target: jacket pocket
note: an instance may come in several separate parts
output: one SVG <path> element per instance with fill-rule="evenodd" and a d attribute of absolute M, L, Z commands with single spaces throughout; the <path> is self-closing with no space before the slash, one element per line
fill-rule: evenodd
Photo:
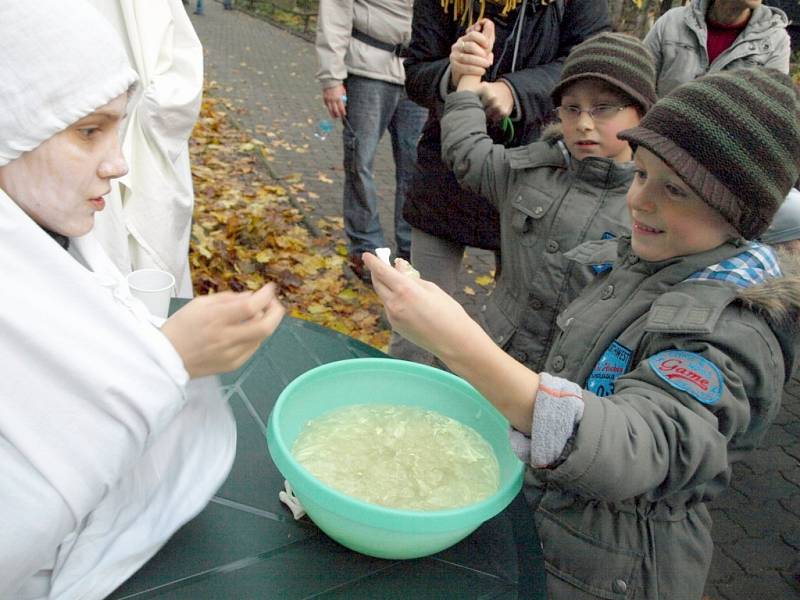
<path fill-rule="evenodd" d="M 634 550 L 613 546 L 574 529 L 551 513 L 540 510 L 536 514 L 536 523 L 543 546 L 547 576 L 548 600 L 587 600 L 592 599 L 623 600 L 642 598 L 639 579 L 644 555 Z"/>
<path fill-rule="evenodd" d="M 558 199 L 548 193 L 524 184 L 518 187 L 512 200 L 511 225 L 512 233 L 523 245 L 528 246 L 535 244 L 538 238 L 537 231 L 537 225 L 548 212 Z"/>
<path fill-rule="evenodd" d="M 508 315 L 506 309 L 514 300 L 508 297 L 502 289 L 496 289 L 488 298 L 478 315 L 478 322 L 498 346 L 504 348 L 518 327 L 518 322 L 513 321 L 513 315 Z"/>

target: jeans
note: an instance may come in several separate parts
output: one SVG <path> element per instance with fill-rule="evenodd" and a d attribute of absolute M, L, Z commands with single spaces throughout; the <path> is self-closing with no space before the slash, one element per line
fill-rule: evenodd
<path fill-rule="evenodd" d="M 195 9 L 194 14 L 199 15 L 203 15 L 204 13 L 204 5 L 203 0 L 196 0 Z"/>
<path fill-rule="evenodd" d="M 224 0 L 223 3 L 224 9 L 225 9 L 229 10 L 233 8 L 233 0 Z"/>
<path fill-rule="evenodd" d="M 378 144 L 386 129 L 390 131 L 396 175 L 394 217 L 396 253 L 407 258 L 410 254 L 411 236 L 410 227 L 402 215 L 407 188 L 410 182 L 416 160 L 416 148 L 428 111 L 408 99 L 403 86 L 369 78 L 349 76 L 345 83 L 347 94 L 347 115 L 344 121 L 343 139 L 344 155 L 344 175 L 343 211 L 345 230 L 349 243 L 349 254 L 358 254 L 386 245 L 377 210 L 378 198 L 373 173 L 374 159 Z"/>

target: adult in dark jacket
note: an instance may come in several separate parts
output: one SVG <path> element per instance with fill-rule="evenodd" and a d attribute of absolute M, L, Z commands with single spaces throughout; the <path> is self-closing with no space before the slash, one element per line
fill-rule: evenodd
<path fill-rule="evenodd" d="M 443 9 L 441 0 L 417 0 L 414 5 L 411 42 L 406 55 L 406 90 L 411 99 L 430 110 L 418 147 L 417 169 L 407 196 L 403 215 L 412 226 L 412 261 L 423 277 L 452 293 L 465 245 L 498 251 L 499 247 L 499 224 L 497 211 L 489 202 L 474 193 L 463 190 L 441 158 L 440 123 L 446 94 L 458 84 L 450 70 L 450 52 L 464 53 L 463 41 L 470 19 L 454 19 L 454 11 L 464 3 L 457 0 Z M 495 23 L 494 59 L 485 79 L 496 84 L 496 93 L 483 99 L 488 113 L 497 120 L 490 123 L 489 134 L 495 142 L 513 147 L 534 142 L 554 109 L 549 94 L 559 80 L 563 61 L 573 46 L 595 33 L 610 29 L 607 3 L 594 0 L 515 0 L 516 7 L 503 16 L 504 1 L 496 5 L 492 0 L 484 0 L 484 16 Z M 418 359 L 413 348 L 397 342 L 396 335 L 390 352 L 403 358 Z M 499 117 L 510 115 L 514 128 L 513 137 L 499 127 Z M 510 103 L 499 101 L 509 91 L 512 99 Z M 475 20 L 480 10 L 476 2 Z"/>

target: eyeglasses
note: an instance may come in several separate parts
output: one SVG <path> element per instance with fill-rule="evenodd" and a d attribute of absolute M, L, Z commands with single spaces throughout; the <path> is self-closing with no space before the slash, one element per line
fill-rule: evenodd
<path fill-rule="evenodd" d="M 629 104 L 622 105 L 600 105 L 594 106 L 589 109 L 583 109 L 577 106 L 572 105 L 566 106 L 559 106 L 556 110 L 556 115 L 561 121 L 568 122 L 577 121 L 582 113 L 587 113 L 592 120 L 596 122 L 602 122 L 607 121 L 626 108 L 633 105 Z"/>

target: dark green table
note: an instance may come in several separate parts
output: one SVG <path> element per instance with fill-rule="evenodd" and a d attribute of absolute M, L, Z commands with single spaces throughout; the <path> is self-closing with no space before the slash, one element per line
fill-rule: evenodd
<path fill-rule="evenodd" d="M 523 500 L 519 496 L 507 509 L 457 545 L 432 557 L 405 561 L 382 560 L 358 554 L 335 543 L 306 518 L 296 522 L 277 498 L 284 482 L 267 452 L 265 433 L 269 412 L 284 386 L 304 372 L 321 364 L 349 358 L 386 356 L 380 352 L 349 337 L 297 319 L 285 318 L 278 330 L 241 369 L 221 379 L 236 418 L 238 433 L 236 460 L 226 482 L 202 513 L 177 532 L 159 553 L 111 596 L 111 598 L 208 599 L 393 599 L 411 600 L 544 598 L 544 573 L 540 546 Z M 517 576 L 518 555 L 527 567 Z"/>

